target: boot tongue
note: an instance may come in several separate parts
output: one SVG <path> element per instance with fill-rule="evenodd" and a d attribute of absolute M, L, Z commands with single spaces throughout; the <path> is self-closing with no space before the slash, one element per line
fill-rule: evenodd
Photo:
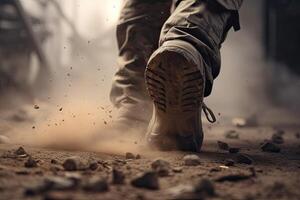
<path fill-rule="evenodd" d="M 207 119 L 210 123 L 214 123 L 216 122 L 216 118 L 212 110 L 208 107 L 207 107 L 205 103 L 203 101 L 202 109 L 204 112 Z"/>

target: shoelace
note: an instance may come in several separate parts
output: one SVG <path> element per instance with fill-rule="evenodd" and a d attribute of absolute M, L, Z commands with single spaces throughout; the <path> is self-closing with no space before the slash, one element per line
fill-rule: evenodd
<path fill-rule="evenodd" d="M 203 102 L 202 109 L 204 112 L 207 119 L 210 123 L 214 123 L 216 122 L 216 118 L 212 110 L 208 107 L 207 107 L 205 103 L 204 104 Z"/>

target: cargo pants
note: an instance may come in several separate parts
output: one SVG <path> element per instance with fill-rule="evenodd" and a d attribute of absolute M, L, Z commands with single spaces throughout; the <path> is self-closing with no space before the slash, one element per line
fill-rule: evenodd
<path fill-rule="evenodd" d="M 146 90 L 144 74 L 147 63 L 152 53 L 167 41 L 184 41 L 194 46 L 197 50 L 199 54 L 203 60 L 204 65 L 205 89 L 204 97 L 210 95 L 212 88 L 214 79 L 219 75 L 221 62 L 220 53 L 221 45 L 225 39 L 228 32 L 233 26 L 235 30 L 239 30 L 239 19 L 238 12 L 243 0 L 139 0 L 123 0 L 123 6 L 117 27 L 117 41 L 119 50 L 118 63 L 119 67 L 114 77 L 110 97 L 113 104 L 118 110 L 119 118 L 126 118 L 142 122 L 148 123 L 152 113 L 152 104 Z"/>

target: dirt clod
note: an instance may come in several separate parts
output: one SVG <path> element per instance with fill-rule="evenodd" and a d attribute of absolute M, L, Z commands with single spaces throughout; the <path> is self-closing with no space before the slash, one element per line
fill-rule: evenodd
<path fill-rule="evenodd" d="M 283 139 L 282 135 L 276 134 L 276 133 L 272 135 L 271 141 L 276 144 L 283 144 L 284 143 L 284 139 Z"/>
<path fill-rule="evenodd" d="M 97 170 L 99 166 L 100 165 L 96 162 L 93 162 L 89 164 L 89 169 L 93 171 Z"/>
<path fill-rule="evenodd" d="M 131 181 L 131 184 L 135 187 L 148 189 L 153 190 L 158 190 L 159 188 L 159 184 L 158 177 L 156 173 L 157 172 L 148 171 L 150 172 L 146 172 L 140 175 Z"/>
<path fill-rule="evenodd" d="M 23 147 L 19 147 L 14 153 L 19 156 L 28 155 L 24 148 Z"/>
<path fill-rule="evenodd" d="M 182 167 L 174 167 L 172 170 L 173 172 L 178 173 L 182 173 L 183 169 Z"/>
<path fill-rule="evenodd" d="M 152 162 L 151 167 L 154 171 L 156 171 L 158 175 L 164 177 L 164 176 L 168 176 L 170 171 L 170 163 L 164 160 L 160 159 L 157 159 Z"/>
<path fill-rule="evenodd" d="M 229 149 L 229 145 L 226 143 L 221 141 L 217 141 L 217 142 L 219 149 L 224 150 L 228 150 Z"/>
<path fill-rule="evenodd" d="M 226 159 L 224 163 L 226 167 L 227 166 L 234 166 L 235 162 L 234 160 L 230 159 Z"/>
<path fill-rule="evenodd" d="M 37 161 L 35 160 L 30 156 L 24 164 L 25 167 L 28 168 L 32 168 L 37 167 Z"/>
<path fill-rule="evenodd" d="M 271 142 L 264 142 L 261 147 L 262 151 L 266 152 L 279 153 L 281 150 L 282 149 L 273 143 Z"/>
<path fill-rule="evenodd" d="M 70 157 L 65 160 L 63 164 L 63 168 L 67 171 L 71 171 L 82 170 L 86 169 L 87 167 L 81 160 L 79 157 L 73 156 L 75 157 Z"/>
<path fill-rule="evenodd" d="M 125 158 L 128 159 L 135 159 L 136 158 L 134 154 L 129 152 L 128 152 L 125 154 Z"/>
<path fill-rule="evenodd" d="M 184 155 L 183 161 L 184 159 L 184 164 L 187 166 L 196 166 L 201 164 L 201 158 L 200 160 L 199 156 L 195 155 L 186 155 L 185 157 Z"/>
<path fill-rule="evenodd" d="M 203 179 L 199 181 L 195 186 L 195 192 L 199 194 L 201 194 L 201 196 L 210 196 L 210 197 L 215 195 L 215 188 L 213 182 L 208 179 Z"/>

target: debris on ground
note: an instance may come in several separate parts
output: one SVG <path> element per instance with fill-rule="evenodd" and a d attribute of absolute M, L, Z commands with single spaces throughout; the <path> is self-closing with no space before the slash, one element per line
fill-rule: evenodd
<path fill-rule="evenodd" d="M 87 181 L 83 187 L 83 188 L 85 191 L 94 192 L 105 192 L 109 190 L 109 186 L 107 180 L 103 178 L 99 177 L 93 177 Z"/>
<path fill-rule="evenodd" d="M 112 183 L 115 184 L 124 184 L 125 180 L 125 176 L 123 172 L 120 170 L 114 168 L 112 172 Z"/>
<path fill-rule="evenodd" d="M 78 157 L 76 156 L 72 156 L 74 157 L 70 157 L 66 159 L 65 160 L 63 163 L 63 168 L 67 171 L 69 171 L 84 170 L 88 168 L 86 164 Z"/>
<path fill-rule="evenodd" d="M 245 164 L 250 165 L 254 162 L 253 161 L 251 157 L 245 154 L 238 154 L 236 159 L 237 161 L 237 163 L 241 164 Z"/>
<path fill-rule="evenodd" d="M 193 155 L 187 155 L 183 157 L 184 163 L 186 166 L 196 166 L 201 164 L 201 160 L 199 156 L 197 155 L 191 154 Z"/>
<path fill-rule="evenodd" d="M 93 171 L 97 170 L 99 166 L 100 165 L 96 162 L 91 162 L 89 165 L 89 169 Z"/>
<path fill-rule="evenodd" d="M 217 141 L 217 142 L 219 149 L 224 150 L 228 150 L 229 149 L 229 145 L 226 143 L 221 141 Z"/>
<path fill-rule="evenodd" d="M 239 133 L 235 130 L 230 130 L 225 132 L 225 137 L 229 139 L 239 139 Z"/>
<path fill-rule="evenodd" d="M 128 159 L 134 159 L 137 157 L 132 153 L 128 152 L 125 154 L 125 158 Z"/>
<path fill-rule="evenodd" d="M 137 176 L 136 178 L 131 181 L 131 184 L 135 187 L 148 189 L 153 190 L 157 190 L 161 187 L 159 187 L 159 182 L 158 177 L 156 173 L 157 172 L 149 171 Z"/>
<path fill-rule="evenodd" d="M 183 169 L 182 167 L 175 167 L 171 170 L 175 173 L 182 173 Z"/>
<path fill-rule="evenodd" d="M 24 156 L 28 156 L 28 155 L 24 148 L 23 147 L 19 147 L 14 153 L 15 153 L 15 155 L 23 157 Z"/>
<path fill-rule="evenodd" d="M 37 163 L 37 161 L 30 156 L 29 157 L 25 163 L 24 164 L 25 167 L 28 168 L 34 168 L 38 166 Z"/>
<path fill-rule="evenodd" d="M 282 149 L 273 143 L 271 142 L 264 142 L 261 147 L 262 151 L 266 152 L 279 153 L 281 150 Z"/>
<path fill-rule="evenodd" d="M 34 109 L 39 109 L 40 107 L 38 105 L 34 105 Z"/>
<path fill-rule="evenodd" d="M 158 159 L 154 160 L 151 164 L 151 168 L 156 172 L 157 172 L 158 175 L 162 177 L 167 176 L 169 175 L 170 169 L 170 163 L 162 159 Z"/>

